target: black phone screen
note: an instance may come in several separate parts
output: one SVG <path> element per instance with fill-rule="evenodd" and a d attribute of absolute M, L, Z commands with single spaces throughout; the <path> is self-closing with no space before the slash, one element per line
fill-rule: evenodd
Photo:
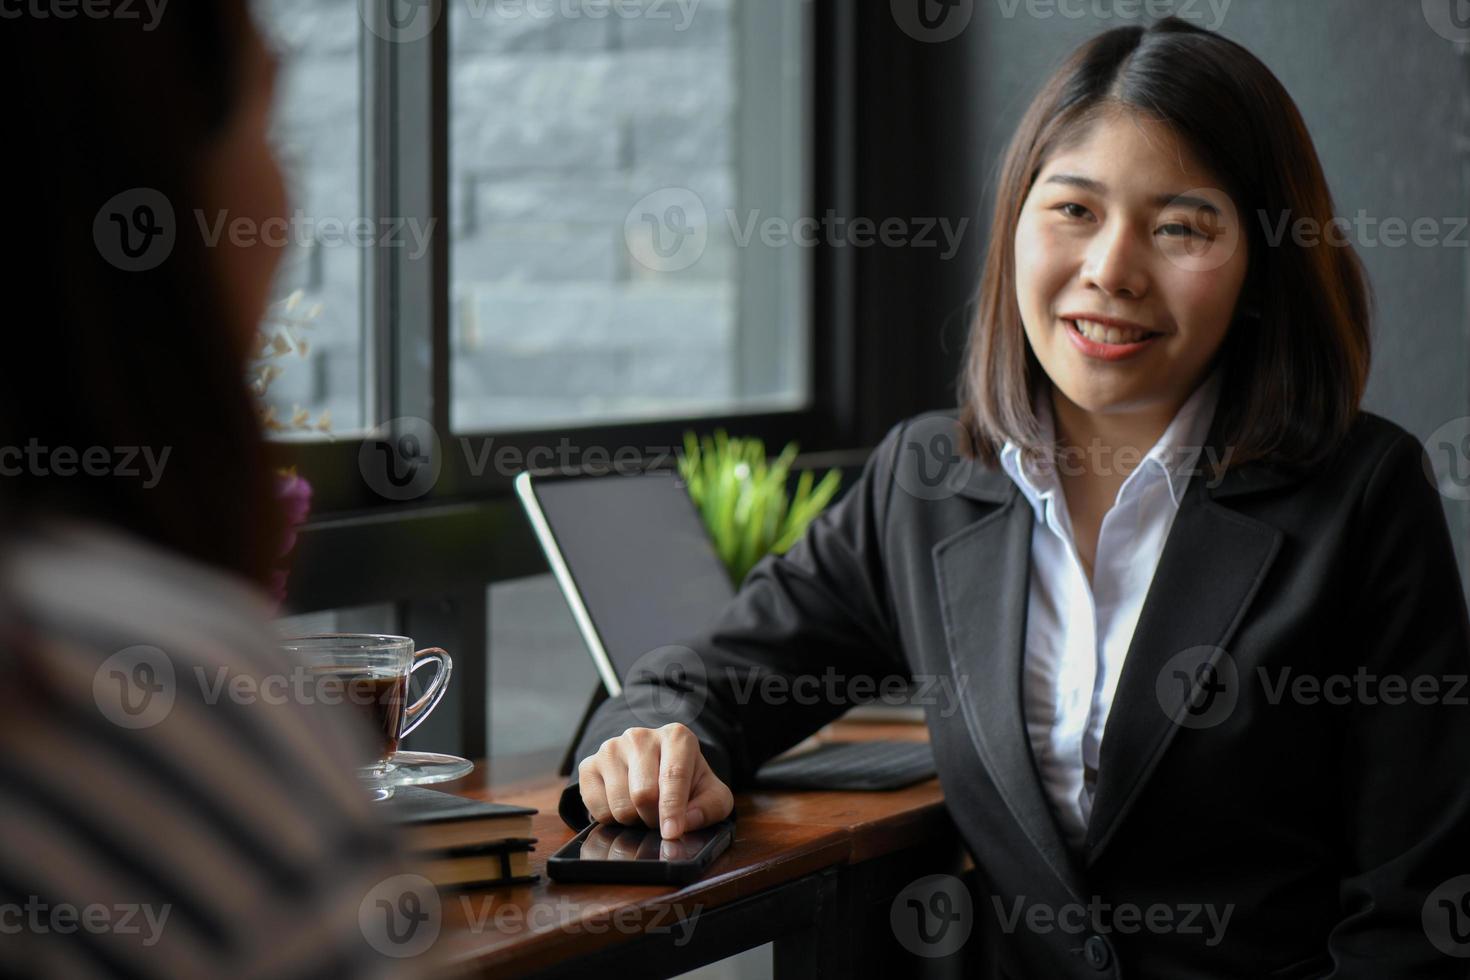
<path fill-rule="evenodd" d="M 613 862 L 672 862 L 693 861 L 715 838 L 723 829 L 718 825 L 688 832 L 678 839 L 664 841 L 657 829 L 637 826 L 597 825 L 571 842 L 557 856 L 573 860 Z"/>

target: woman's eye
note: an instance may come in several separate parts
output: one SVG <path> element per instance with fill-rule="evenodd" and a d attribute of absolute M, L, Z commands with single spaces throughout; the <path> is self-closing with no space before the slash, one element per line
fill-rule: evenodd
<path fill-rule="evenodd" d="M 1198 237 L 1199 233 L 1189 226 L 1182 223 L 1171 223 L 1160 228 L 1160 231 L 1169 232 L 1169 237 Z"/>
<path fill-rule="evenodd" d="M 1059 206 L 1056 210 L 1063 212 L 1067 217 L 1080 219 L 1085 217 L 1090 213 L 1083 206 L 1069 202 Z"/>

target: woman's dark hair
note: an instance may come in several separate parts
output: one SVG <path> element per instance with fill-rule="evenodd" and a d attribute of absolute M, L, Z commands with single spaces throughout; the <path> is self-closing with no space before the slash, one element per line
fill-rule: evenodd
<path fill-rule="evenodd" d="M 1081 46 L 1045 83 L 1021 122 L 1005 155 L 995 195 L 996 206 L 975 318 L 958 387 L 966 454 L 993 467 L 1007 438 L 1034 459 L 1052 455 L 1033 411 L 1032 392 L 1051 383 L 1027 341 L 1015 293 L 1014 240 L 1023 204 L 1049 155 L 1086 131 L 1098 118 L 1121 109 L 1168 125 L 1224 184 L 1248 230 L 1249 264 L 1240 304 L 1219 354 L 1225 374 L 1218 410 L 1230 467 L 1259 459 L 1305 467 L 1326 457 L 1345 436 L 1357 412 L 1369 371 L 1372 294 L 1357 254 L 1346 243 L 1305 246 L 1288 235 L 1270 246 L 1258 217 L 1305 219 L 1326 230 L 1334 216 L 1333 203 L 1313 144 L 1296 105 L 1270 70 L 1240 44 L 1171 16 L 1148 27 L 1134 26 L 1109 30 Z"/>
<path fill-rule="evenodd" d="M 99 520 L 187 556 L 264 583 L 282 538 L 272 472 L 245 375 L 251 339 L 224 305 L 224 292 L 193 216 L 202 212 L 203 160 L 240 105 L 251 25 L 244 0 L 169 4 L 160 17 L 89 16 L 87 4 L 68 19 L 22 15 L 0 23 L 5 128 L 10 146 L 4 164 L 8 226 L 2 248 L 10 302 L 6 380 L 0 393 L 0 521 L 18 528 L 44 513 Z M 167 201 L 176 239 L 164 262 L 143 272 L 118 267 L 118 228 L 100 211 L 121 193 L 125 220 L 167 224 L 167 214 L 139 214 L 133 204 Z M 107 475 L 91 475 L 76 462 L 96 446 L 108 453 Z M 144 448 L 167 459 L 154 486 L 143 456 L 126 458 Z"/>

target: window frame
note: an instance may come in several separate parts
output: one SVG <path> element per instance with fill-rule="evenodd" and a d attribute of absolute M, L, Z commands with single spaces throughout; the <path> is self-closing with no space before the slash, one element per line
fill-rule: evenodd
<path fill-rule="evenodd" d="M 513 497 L 513 473 L 473 472 L 456 441 L 493 439 L 495 448 L 510 446 L 522 456 L 551 439 L 567 441 L 582 456 L 595 449 L 611 456 L 622 447 L 679 447 L 686 429 L 756 436 L 775 446 L 796 439 L 808 455 L 854 444 L 857 421 L 852 306 L 853 250 L 818 246 L 810 251 L 804 298 L 807 400 L 802 408 L 490 433 L 454 433 L 443 441 L 442 473 L 431 490 L 415 501 L 391 502 L 371 490 L 357 468 L 364 431 L 321 440 L 281 440 L 276 448 L 313 486 L 313 510 L 297 541 L 285 615 L 388 602 L 395 604 L 395 627 L 424 645 L 446 645 L 455 650 L 456 688 L 406 746 L 459 752 L 475 758 L 488 755 L 488 587 L 495 582 L 546 572 L 545 561 Z M 382 421 L 412 415 L 430 421 L 439 434 L 450 433 L 449 121 L 450 19 L 440 15 L 431 34 L 415 42 L 388 42 L 365 29 L 362 85 L 365 209 L 369 215 L 433 221 L 428 250 L 415 260 L 403 250 L 374 249 L 364 258 L 365 413 Z M 807 116 L 811 131 L 804 190 L 813 214 L 829 208 L 852 212 L 854 163 L 831 147 L 851 138 L 852 13 L 838 0 L 800 0 L 806 15 Z"/>

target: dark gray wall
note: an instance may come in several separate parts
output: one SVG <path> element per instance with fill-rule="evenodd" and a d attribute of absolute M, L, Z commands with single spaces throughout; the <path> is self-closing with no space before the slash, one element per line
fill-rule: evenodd
<path fill-rule="evenodd" d="M 1436 220 L 1435 245 L 1387 245 L 1374 228 L 1368 236 L 1351 233 L 1370 275 L 1377 303 L 1373 365 L 1364 407 L 1397 422 L 1423 440 L 1447 423 L 1470 416 L 1470 288 L 1470 232 L 1454 223 L 1470 214 L 1470 47 L 1457 44 L 1432 27 L 1420 0 L 1221 0 L 1181 3 L 1176 12 L 1245 45 L 1272 68 L 1299 105 L 1322 158 L 1339 216 L 1353 220 L 1361 209 L 1371 219 Z M 955 42 L 970 47 L 981 123 L 981 158 L 987 167 L 1000 154 L 1039 84 L 1079 42 L 1105 29 L 1145 21 L 1122 15 L 1145 5 L 1118 0 L 1063 0 L 1062 4 L 975 0 L 972 24 Z M 1470 503 L 1445 496 L 1444 503 L 1470 596 Z M 986 229 L 992 202 L 983 203 Z"/>

